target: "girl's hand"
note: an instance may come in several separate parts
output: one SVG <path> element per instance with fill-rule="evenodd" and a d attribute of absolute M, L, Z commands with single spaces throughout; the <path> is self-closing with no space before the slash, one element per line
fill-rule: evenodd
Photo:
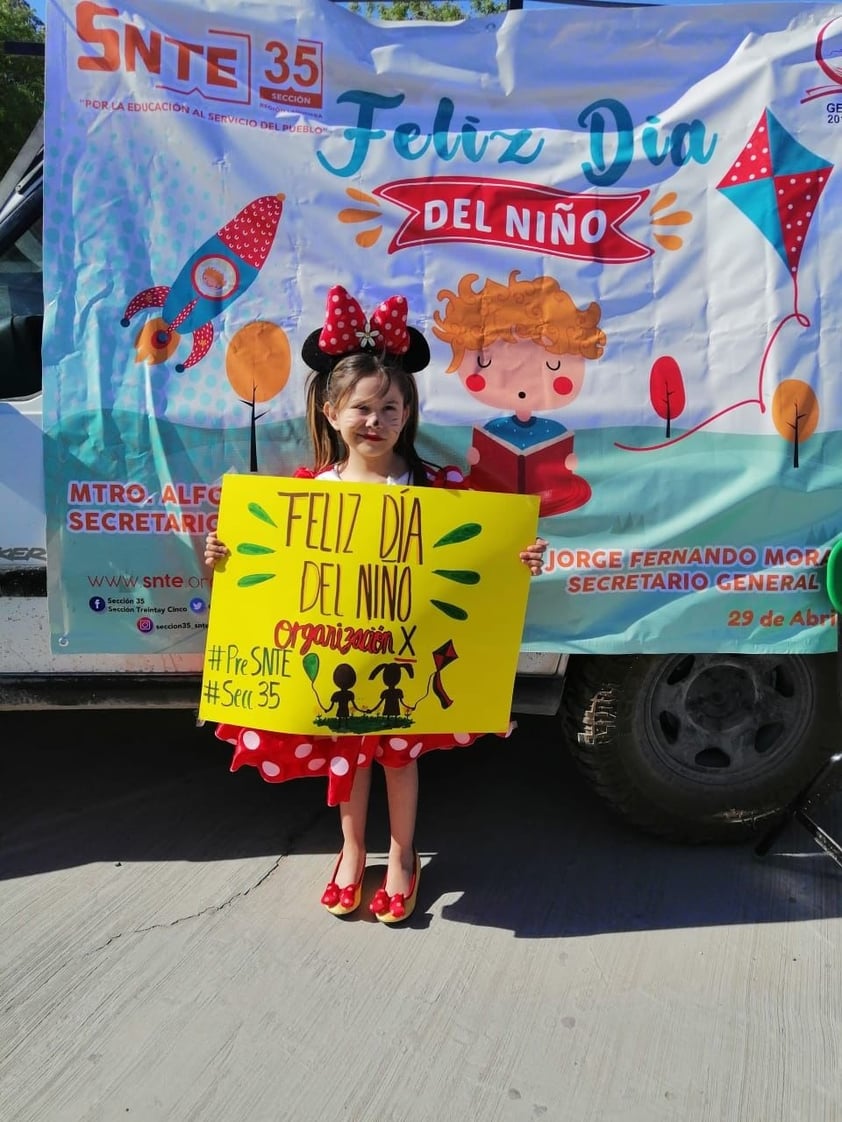
<path fill-rule="evenodd" d="M 544 556 L 548 543 L 541 538 L 537 538 L 534 542 L 519 554 L 520 560 L 527 565 L 532 576 L 540 575 L 543 569 Z"/>
<path fill-rule="evenodd" d="M 214 569 L 227 558 L 230 552 L 223 542 L 218 538 L 215 532 L 211 531 L 206 537 L 204 557 L 205 563 L 209 568 Z"/>

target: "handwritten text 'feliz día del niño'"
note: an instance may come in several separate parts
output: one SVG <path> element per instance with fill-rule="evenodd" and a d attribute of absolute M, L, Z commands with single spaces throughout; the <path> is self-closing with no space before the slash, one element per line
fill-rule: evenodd
<path fill-rule="evenodd" d="M 424 556 L 421 502 L 406 491 L 381 496 L 376 560 L 370 558 L 375 541 L 360 517 L 363 501 L 362 493 L 332 487 L 322 491 L 292 492 L 279 491 L 280 512 L 274 511 L 282 547 L 331 555 L 332 561 L 305 559 L 302 564 L 297 607 L 301 612 L 316 611 L 321 617 L 342 616 L 351 613 L 359 619 L 407 620 L 412 613 L 412 566 L 422 566 Z M 354 593 L 352 602 L 344 608 L 342 573 L 355 568 L 351 578 Z M 367 557 L 355 565 L 349 559 L 362 547 Z"/>

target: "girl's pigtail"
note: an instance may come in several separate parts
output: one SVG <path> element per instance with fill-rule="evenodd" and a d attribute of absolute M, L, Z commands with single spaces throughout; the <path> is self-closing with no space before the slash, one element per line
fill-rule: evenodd
<path fill-rule="evenodd" d="M 429 464 L 421 458 L 413 446 L 412 448 L 407 450 L 405 454 L 412 484 L 416 486 L 428 486 L 430 483 L 430 475 L 435 473 L 436 469 L 435 465 Z"/>
<path fill-rule="evenodd" d="M 342 458 L 342 448 L 341 441 L 325 415 L 324 410 L 329 375 L 313 371 L 308 382 L 306 396 L 306 420 L 314 457 L 313 469 L 316 474 L 327 469 Z"/>
<path fill-rule="evenodd" d="M 415 443 L 417 434 L 420 408 L 417 384 L 412 374 L 401 372 L 400 382 L 408 410 L 408 417 L 396 448 L 406 460 L 412 484 L 418 486 L 429 486 L 431 470 L 435 472 L 435 467 L 426 463 L 416 450 Z"/>

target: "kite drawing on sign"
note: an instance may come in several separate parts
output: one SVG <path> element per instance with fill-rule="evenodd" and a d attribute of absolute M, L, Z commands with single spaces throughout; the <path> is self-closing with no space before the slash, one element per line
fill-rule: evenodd
<path fill-rule="evenodd" d="M 718 185 L 718 189 L 752 221 L 771 244 L 789 271 L 793 281 L 794 313 L 797 317 L 797 272 L 807 232 L 817 204 L 830 176 L 832 165 L 806 149 L 787 132 L 768 109 L 761 117 L 749 141 Z"/>
<path fill-rule="evenodd" d="M 630 451 L 651 451 L 669 446 L 687 438 L 726 414 L 746 406 L 755 406 L 765 414 L 764 383 L 766 368 L 772 348 L 785 325 L 794 320 L 803 329 L 812 323 L 798 308 L 798 270 L 811 221 L 833 168 L 831 163 L 807 149 L 786 131 L 774 115 L 766 108 L 747 142 L 718 184 L 716 188 L 752 222 L 772 246 L 790 275 L 793 293 L 793 308 L 775 327 L 765 346 L 759 368 L 756 395 L 730 404 L 679 435 L 647 447 L 635 447 L 618 443 L 617 447 Z M 813 390 L 805 383 L 789 379 L 776 389 L 773 399 L 773 418 L 777 431 L 795 446 L 793 466 L 798 466 L 798 447 L 815 429 L 818 416 L 818 405 Z M 670 366 L 672 384 L 679 386 L 681 378 L 680 367 L 672 356 L 663 356 L 655 362 L 660 369 Z M 656 404 L 656 410 L 663 418 L 665 414 Z"/>
<path fill-rule="evenodd" d="M 265 263 L 274 240 L 283 209 L 284 194 L 255 198 L 198 248 L 181 269 L 171 286 L 152 286 L 136 294 L 127 305 L 120 323 L 125 328 L 139 312 L 151 308 L 162 308 L 162 314 L 146 323 L 135 339 L 136 361 L 158 364 L 169 359 L 176 349 L 182 335 L 192 335 L 192 348 L 186 360 L 174 368 L 180 373 L 196 364 L 208 353 L 214 338 L 213 320 L 248 289 Z"/>

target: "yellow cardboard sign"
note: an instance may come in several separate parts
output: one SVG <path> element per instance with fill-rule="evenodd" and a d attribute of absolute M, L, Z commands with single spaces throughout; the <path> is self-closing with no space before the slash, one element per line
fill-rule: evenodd
<path fill-rule="evenodd" d="M 536 537 L 539 502 L 535 497 L 416 487 L 232 475 L 223 480 L 218 532 L 231 554 L 214 574 L 199 714 L 201 718 L 277 731 L 322 735 L 374 734 L 410 728 L 416 732 L 499 732 L 507 727 L 531 574 L 517 554 Z"/>

